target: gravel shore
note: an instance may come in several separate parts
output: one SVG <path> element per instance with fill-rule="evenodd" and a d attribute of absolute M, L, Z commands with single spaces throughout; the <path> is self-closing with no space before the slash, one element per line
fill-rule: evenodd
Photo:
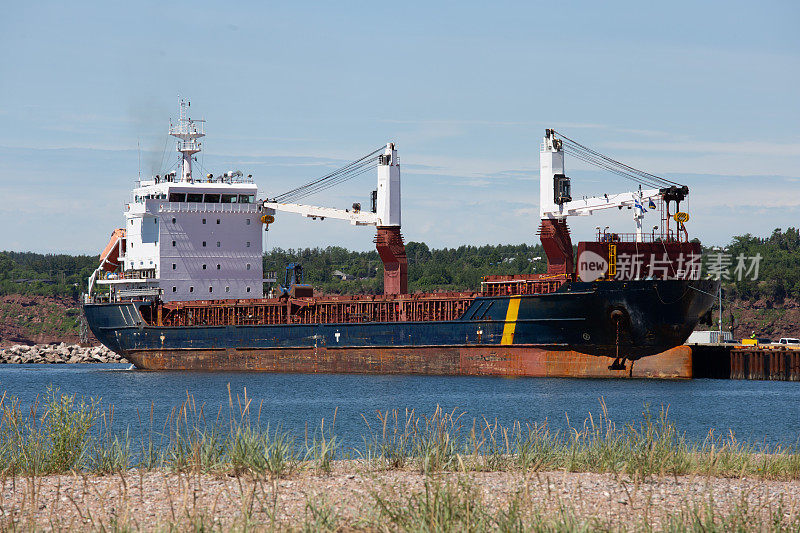
<path fill-rule="evenodd" d="M 561 529 L 585 528 L 606 530 L 681 529 L 698 520 L 730 525 L 732 519 L 749 530 L 767 527 L 776 521 L 797 528 L 800 482 L 684 476 L 651 478 L 643 482 L 612 474 L 520 471 L 441 473 L 426 476 L 414 470 L 370 470 L 356 461 L 338 461 L 329 475 L 309 468 L 277 480 L 234 475 L 220 475 L 134 470 L 107 476 L 82 474 L 3 478 L 0 526 L 4 529 L 99 529 L 111 526 L 139 529 L 198 529 L 198 525 L 221 530 L 248 528 L 263 530 L 278 525 L 278 529 L 381 530 L 415 529 L 391 510 L 414 509 L 435 491 L 471 503 L 465 507 L 477 516 L 505 517 L 518 511 L 523 525 L 542 525 L 542 520 L 556 520 Z M 464 520 L 455 506 L 444 517 L 456 526 Z M 420 519 L 433 518 L 434 509 L 426 507 Z M 438 496 L 440 506 L 447 498 Z"/>
<path fill-rule="evenodd" d="M 127 360 L 104 346 L 85 347 L 75 344 L 70 345 L 63 343 L 57 344 L 16 345 L 0 350 L 0 364 L 33 364 L 98 363 L 128 363 Z"/>

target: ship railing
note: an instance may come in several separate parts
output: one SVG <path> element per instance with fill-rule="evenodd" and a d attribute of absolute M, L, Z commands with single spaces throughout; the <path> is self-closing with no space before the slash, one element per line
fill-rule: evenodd
<path fill-rule="evenodd" d="M 156 273 L 155 269 L 144 269 L 142 270 L 133 270 L 118 272 L 113 272 L 101 271 L 99 279 L 106 280 L 122 280 L 145 279 L 156 279 Z"/>
<path fill-rule="evenodd" d="M 199 325 L 211 326 L 261 324 L 265 325 L 282 324 L 358 323 L 382 322 L 435 321 L 457 320 L 464 314 L 474 299 L 474 294 L 461 293 L 448 297 L 393 299 L 389 300 L 353 298 L 349 300 L 318 299 L 291 300 L 292 306 L 282 299 L 265 300 L 172 302 L 163 305 L 162 325 L 176 326 Z"/>
<path fill-rule="evenodd" d="M 524 295 L 547 294 L 555 292 L 566 282 L 566 276 L 558 275 L 551 278 L 545 277 L 534 279 L 510 279 L 506 280 L 500 279 L 485 281 L 481 283 L 481 292 L 483 296 L 507 296 Z"/>
<path fill-rule="evenodd" d="M 230 203 L 232 204 L 194 202 L 190 203 L 184 202 L 174 202 L 160 201 L 159 206 L 159 212 L 192 212 L 225 213 L 258 213 L 258 203 Z M 159 202 L 157 199 L 152 201 Z"/>
<path fill-rule="evenodd" d="M 621 233 L 598 230 L 596 234 L 597 242 L 605 243 L 626 242 L 645 242 L 649 243 L 656 242 L 678 242 L 674 231 L 667 232 L 649 233 L 643 232 L 640 239 L 636 233 Z"/>

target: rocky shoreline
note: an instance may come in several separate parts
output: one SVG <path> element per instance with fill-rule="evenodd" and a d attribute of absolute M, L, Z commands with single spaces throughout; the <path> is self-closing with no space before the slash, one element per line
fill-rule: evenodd
<path fill-rule="evenodd" d="M 125 359 L 103 345 L 86 347 L 76 344 L 62 343 L 56 344 L 16 345 L 0 350 L 0 364 L 85 364 L 108 363 L 130 363 Z"/>

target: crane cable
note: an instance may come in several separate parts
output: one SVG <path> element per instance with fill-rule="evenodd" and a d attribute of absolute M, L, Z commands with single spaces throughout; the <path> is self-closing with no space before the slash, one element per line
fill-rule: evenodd
<path fill-rule="evenodd" d="M 353 161 L 342 167 L 326 175 L 276 196 L 273 201 L 284 203 L 295 201 L 306 197 L 339 184 L 352 178 L 364 173 L 374 167 L 379 157 L 377 154 L 384 149 L 384 145 L 377 149 L 357 160 Z"/>
<path fill-rule="evenodd" d="M 360 175 L 368 171 L 372 170 L 377 166 L 374 164 L 378 158 L 377 156 L 368 160 L 360 165 L 352 168 L 346 174 L 341 174 L 335 178 L 323 182 L 312 187 L 303 189 L 289 196 L 288 199 L 282 199 L 283 202 L 289 201 L 293 202 L 330 188 Z"/>
<path fill-rule="evenodd" d="M 590 164 L 618 175 L 642 185 L 655 188 L 663 188 L 664 184 L 660 182 L 654 182 L 642 179 L 623 170 L 598 160 L 599 159 L 588 156 L 581 152 L 575 152 L 565 146 L 565 152 L 574 157 Z"/>
<path fill-rule="evenodd" d="M 554 130 L 554 131 L 564 142 L 566 151 L 577 158 L 586 162 L 613 172 L 617 174 L 642 184 L 659 188 L 664 188 L 672 186 L 683 186 L 683 184 L 637 169 L 607 156 L 585 146 Z"/>

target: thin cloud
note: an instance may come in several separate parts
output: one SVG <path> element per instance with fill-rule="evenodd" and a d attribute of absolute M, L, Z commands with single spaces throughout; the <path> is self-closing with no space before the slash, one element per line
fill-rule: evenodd
<path fill-rule="evenodd" d="M 739 141 L 727 142 L 705 141 L 683 141 L 649 142 L 627 141 L 615 142 L 602 142 L 602 146 L 613 149 L 642 151 L 717 154 L 736 154 L 788 156 L 800 156 L 800 143 L 789 143 L 754 141 Z"/>

